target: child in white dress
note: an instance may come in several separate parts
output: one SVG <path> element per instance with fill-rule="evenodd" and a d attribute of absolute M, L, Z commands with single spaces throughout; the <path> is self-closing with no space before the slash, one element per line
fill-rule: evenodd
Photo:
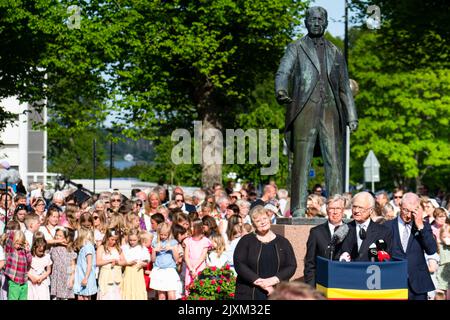
<path fill-rule="evenodd" d="M 28 273 L 28 300 L 50 300 L 50 281 L 49 276 L 51 272 L 51 268 L 52 262 L 50 255 L 45 253 L 47 243 L 44 238 L 36 238 L 33 244 L 32 253 L 33 259 L 32 257 L 31 268 Z"/>
<path fill-rule="evenodd" d="M 176 292 L 179 288 L 180 282 L 179 276 L 176 270 L 178 255 L 178 243 L 172 236 L 171 228 L 169 224 L 164 222 L 159 224 L 157 228 L 157 235 L 152 242 L 152 260 L 154 263 L 152 271 L 150 276 L 151 280 L 150 287 L 153 289 L 158 291 L 158 300 L 174 300 L 176 297 Z"/>
<path fill-rule="evenodd" d="M 125 268 L 124 275 L 121 288 L 123 300 L 147 300 L 147 294 L 144 275 L 144 268 L 150 260 L 150 255 L 147 248 L 143 247 L 140 240 L 140 230 L 137 228 L 129 230 L 128 234 L 128 243 L 122 247 L 123 255 L 121 263 Z"/>

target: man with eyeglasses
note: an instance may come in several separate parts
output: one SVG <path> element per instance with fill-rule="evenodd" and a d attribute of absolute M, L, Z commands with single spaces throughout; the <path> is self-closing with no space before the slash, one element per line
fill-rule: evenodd
<path fill-rule="evenodd" d="M 351 261 L 370 261 L 369 252 L 370 245 L 375 243 L 378 240 L 383 240 L 386 244 L 387 248 L 386 252 L 391 253 L 392 237 L 392 231 L 384 225 L 373 222 L 370 217 L 375 207 L 375 199 L 369 192 L 360 192 L 353 197 L 352 204 L 352 213 L 353 221 L 349 223 L 349 232 L 342 246 L 342 253 L 340 260 Z"/>
<path fill-rule="evenodd" d="M 393 193 L 393 198 L 389 203 L 393 206 L 395 214 L 398 215 L 400 211 L 400 203 L 403 196 L 405 192 L 404 191 L 402 188 L 394 188 Z"/>
<path fill-rule="evenodd" d="M 304 281 L 314 287 L 315 287 L 316 260 L 318 256 L 330 259 L 330 253 L 329 244 L 335 232 L 343 223 L 343 217 L 345 206 L 345 198 L 340 195 L 336 195 L 327 200 L 327 212 L 328 220 L 324 223 L 312 228 L 309 235 L 307 243 L 307 249 L 304 261 L 305 262 L 304 273 Z M 337 260 L 340 255 L 342 243 L 336 245 L 333 258 Z"/>
<path fill-rule="evenodd" d="M 424 254 L 433 255 L 437 250 L 437 245 L 433 235 L 431 227 L 427 222 L 423 220 L 423 210 L 420 204 L 420 199 L 415 193 L 406 193 L 402 198 L 400 204 L 400 216 L 384 224 L 392 231 L 393 235 L 392 257 L 398 259 L 406 259 L 408 262 L 408 295 L 409 300 L 427 300 L 427 292 L 435 290 L 427 265 Z"/>

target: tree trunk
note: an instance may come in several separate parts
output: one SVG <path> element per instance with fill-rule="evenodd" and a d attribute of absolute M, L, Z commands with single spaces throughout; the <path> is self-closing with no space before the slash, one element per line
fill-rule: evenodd
<path fill-rule="evenodd" d="M 202 176 L 202 187 L 210 188 L 216 183 L 222 183 L 223 142 L 223 138 L 221 133 L 222 127 L 221 121 L 217 115 L 219 113 L 213 95 L 213 85 L 207 78 L 203 85 L 198 87 L 194 95 L 197 102 L 199 116 L 202 122 L 202 141 L 201 154 Z M 216 139 L 212 139 L 211 134 L 217 137 Z"/>
<path fill-rule="evenodd" d="M 419 194 L 419 192 L 422 186 L 422 182 L 421 182 L 422 180 L 420 176 L 418 176 L 415 178 L 416 188 L 416 193 Z"/>
<path fill-rule="evenodd" d="M 202 187 L 210 188 L 216 183 L 222 184 L 222 179 L 223 143 L 223 139 L 214 139 L 214 141 L 204 141 L 207 134 L 207 130 L 212 129 L 216 129 L 221 131 L 221 125 L 218 120 L 213 118 L 210 113 L 206 113 L 203 118 L 202 125 L 202 135 L 203 139 L 202 144 L 202 154 L 203 158 L 202 165 Z M 210 161 L 205 157 L 212 148 L 216 156 L 221 158 L 220 164 L 219 161 Z"/>

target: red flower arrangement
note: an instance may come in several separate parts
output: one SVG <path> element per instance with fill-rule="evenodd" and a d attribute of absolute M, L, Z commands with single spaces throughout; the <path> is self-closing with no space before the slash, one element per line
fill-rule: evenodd
<path fill-rule="evenodd" d="M 205 268 L 193 282 L 189 288 L 190 294 L 184 298 L 190 300 L 230 300 L 234 299 L 234 295 L 236 283 L 236 277 L 228 264 L 222 268 L 210 267 Z"/>

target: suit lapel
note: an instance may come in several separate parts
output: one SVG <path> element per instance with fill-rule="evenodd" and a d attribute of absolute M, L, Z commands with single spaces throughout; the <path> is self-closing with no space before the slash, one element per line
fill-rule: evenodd
<path fill-rule="evenodd" d="M 398 243 L 400 243 L 401 250 L 404 252 L 401 244 L 401 240 L 399 231 L 398 220 L 399 219 L 398 217 L 394 219 L 392 224 L 393 232 L 393 241 L 398 241 Z"/>
<path fill-rule="evenodd" d="M 313 41 L 307 36 L 305 36 L 304 39 L 304 41 L 301 41 L 300 44 L 302 48 L 310 59 L 315 67 L 320 74 L 320 67 L 319 60 L 317 56 L 316 50 L 315 50 Z"/>
<path fill-rule="evenodd" d="M 325 238 L 329 243 L 331 240 L 331 234 L 328 226 L 328 222 L 327 222 L 323 224 L 324 228 L 323 229 L 324 235 L 327 237 Z"/>
<path fill-rule="evenodd" d="M 406 251 L 408 251 L 414 239 L 414 237 L 415 237 L 413 232 L 416 231 L 417 233 L 417 229 L 414 230 L 412 227 L 410 231 L 410 235 L 409 237 Z"/>

